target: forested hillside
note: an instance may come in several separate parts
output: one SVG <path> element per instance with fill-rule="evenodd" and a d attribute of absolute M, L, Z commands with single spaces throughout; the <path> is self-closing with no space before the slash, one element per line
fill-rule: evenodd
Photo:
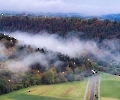
<path fill-rule="evenodd" d="M 7 31 L 11 32 L 16 31 L 22 31 L 34 33 L 37 33 L 44 30 L 45 31 L 47 31 L 52 34 L 55 33 L 60 34 L 62 36 L 66 35 L 66 33 L 71 32 L 81 32 L 84 34 L 80 34 L 79 37 L 81 37 L 85 39 L 92 39 L 96 38 L 101 40 L 105 39 L 118 38 L 119 40 L 120 36 L 120 22 L 107 20 L 98 20 L 97 18 L 87 19 L 83 19 L 72 17 L 74 18 L 63 18 L 55 17 L 57 18 L 43 17 L 34 17 L 20 16 L 22 17 L 14 16 L 1 16 L 0 21 L 0 31 Z"/>
<path fill-rule="evenodd" d="M 110 73 L 120 75 L 120 63 L 119 59 L 120 49 L 119 43 L 120 45 L 120 22 L 107 20 L 99 20 L 96 18 L 90 19 L 70 18 L 50 17 L 52 18 L 42 17 L 34 17 L 20 16 L 22 17 L 14 16 L 0 16 L 0 31 L 5 32 L 14 32 L 16 31 L 27 32 L 27 34 L 41 34 L 41 31 L 46 31 L 50 34 L 56 34 L 62 38 L 57 37 L 59 41 L 63 41 L 61 38 L 66 39 L 72 37 L 77 37 L 78 40 L 75 41 L 69 49 L 74 48 L 74 45 L 78 46 L 81 45 L 80 47 L 74 49 L 79 49 L 77 53 L 76 52 L 77 57 L 71 57 L 65 53 L 59 52 L 54 51 L 56 44 L 50 51 L 48 48 L 42 47 L 33 46 L 30 44 L 26 44 L 20 41 L 16 38 L 2 33 L 0 35 L 0 53 L 1 51 L 0 60 L 0 94 L 8 93 L 9 92 L 34 85 L 43 84 L 50 84 L 66 82 L 71 81 L 78 81 L 82 80 L 86 77 L 90 76 L 93 74 L 91 70 L 93 69 Z M 71 38 L 68 42 L 70 46 Z M 25 36 L 25 32 L 22 36 L 23 37 Z M 80 57 L 78 53 L 81 53 Z M 82 40 L 84 41 L 79 41 L 79 39 Z M 24 39 L 27 40 L 27 37 Z M 82 42 L 82 45 L 79 43 Z M 67 46 L 66 44 L 63 46 Z"/>
<path fill-rule="evenodd" d="M 92 75 L 93 74 L 91 70 L 94 69 L 104 71 L 106 70 L 104 68 L 99 66 L 91 60 L 90 59 L 86 57 L 72 58 L 67 55 L 64 55 L 58 52 L 54 52 L 49 50 L 44 49 L 46 48 L 41 48 L 33 47 L 29 45 L 22 44 L 15 38 L 1 33 L 0 36 L 0 51 L 2 55 L 0 55 L 0 94 L 8 93 L 9 92 L 34 85 L 45 84 L 50 84 L 66 82 L 71 81 L 79 81 L 84 79 L 84 77 L 87 77 Z"/>

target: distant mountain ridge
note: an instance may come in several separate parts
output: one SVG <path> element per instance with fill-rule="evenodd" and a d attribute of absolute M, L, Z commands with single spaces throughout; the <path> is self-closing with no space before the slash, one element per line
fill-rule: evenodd
<path fill-rule="evenodd" d="M 118 21 L 120 21 L 120 13 L 116 14 L 112 14 L 100 15 L 96 16 L 92 15 L 91 16 L 85 15 L 81 13 L 71 13 L 73 12 L 69 13 L 59 13 L 61 12 L 55 13 L 49 13 L 51 12 L 43 13 L 44 12 L 37 13 L 27 12 L 23 12 L 9 11 L 0 11 L 1 15 L 2 13 L 8 15 L 9 14 L 13 15 L 18 14 L 23 14 L 37 16 L 46 16 L 59 17 L 74 17 L 85 18 L 89 18 L 87 19 L 92 18 L 104 19 L 102 20 L 106 19 Z"/>
<path fill-rule="evenodd" d="M 97 18 L 101 19 L 107 19 L 111 20 L 120 21 L 120 14 L 107 14 L 109 15 L 104 15 L 100 17 Z"/>

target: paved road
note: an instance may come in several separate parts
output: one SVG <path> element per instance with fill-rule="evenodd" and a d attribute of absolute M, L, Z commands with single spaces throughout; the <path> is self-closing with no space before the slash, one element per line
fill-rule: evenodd
<path fill-rule="evenodd" d="M 97 83 L 96 84 L 97 80 L 97 76 L 95 75 L 94 75 L 91 80 L 92 82 L 91 91 L 90 100 L 94 100 L 95 94 L 96 85 Z"/>
<path fill-rule="evenodd" d="M 86 95 L 85 93 L 86 97 L 85 96 L 84 100 L 94 100 L 96 92 L 96 90 L 98 91 L 99 90 L 95 88 L 97 87 L 95 86 L 98 85 L 98 79 L 99 79 L 97 74 L 95 75 L 93 75 L 91 79 L 89 81 L 88 85 L 86 89 Z"/>

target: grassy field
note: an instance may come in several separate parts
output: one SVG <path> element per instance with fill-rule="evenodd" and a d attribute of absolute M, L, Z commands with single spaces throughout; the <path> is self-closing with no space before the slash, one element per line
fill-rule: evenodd
<path fill-rule="evenodd" d="M 13 92 L 5 95 L 1 95 L 0 98 L 0 100 L 83 100 L 86 87 L 87 81 L 87 79 L 83 81 L 74 82 L 70 82 L 61 84 L 47 85 L 43 85 L 35 86 L 24 89 L 23 89 L 16 91 Z"/>
<path fill-rule="evenodd" d="M 101 90 L 100 96 L 101 94 L 101 100 L 120 100 L 120 77 L 118 76 L 108 74 L 104 73 L 102 73 L 100 74 L 101 78 L 101 85 L 100 92 Z"/>
<path fill-rule="evenodd" d="M 0 96 L 0 100 L 83 100 L 86 87 L 87 81 L 87 79 L 86 79 L 83 81 L 71 82 L 59 84 L 47 85 L 42 85 L 34 86 L 27 88 L 12 92 L 8 94 Z M 108 74 L 104 73 L 100 73 L 101 80 L 101 84 L 100 91 L 101 100 L 120 100 L 120 77 L 118 76 Z"/>

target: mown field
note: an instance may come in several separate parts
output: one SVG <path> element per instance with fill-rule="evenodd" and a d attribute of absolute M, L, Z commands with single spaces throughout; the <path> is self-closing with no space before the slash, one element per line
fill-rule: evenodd
<path fill-rule="evenodd" d="M 120 76 L 112 75 L 104 73 L 102 73 L 100 74 L 101 78 L 101 86 L 100 90 L 101 100 L 120 100 Z"/>
<path fill-rule="evenodd" d="M 0 96 L 0 100 L 83 100 L 86 87 L 87 83 L 87 79 L 86 79 L 82 81 L 72 82 L 64 83 L 60 84 L 46 85 L 42 85 L 34 86 L 27 88 L 16 91 L 3 95 Z M 99 100 L 120 100 L 120 76 L 117 76 L 104 73 L 100 73 L 101 81 L 100 93 L 101 99 Z"/>
<path fill-rule="evenodd" d="M 86 87 L 87 82 L 87 78 L 86 80 L 74 82 L 63 83 L 61 84 L 48 85 L 44 85 L 34 86 L 27 88 L 12 92 L 13 93 L 9 93 L 5 95 L 1 95 L 0 98 L 0 100 L 83 100 Z"/>

